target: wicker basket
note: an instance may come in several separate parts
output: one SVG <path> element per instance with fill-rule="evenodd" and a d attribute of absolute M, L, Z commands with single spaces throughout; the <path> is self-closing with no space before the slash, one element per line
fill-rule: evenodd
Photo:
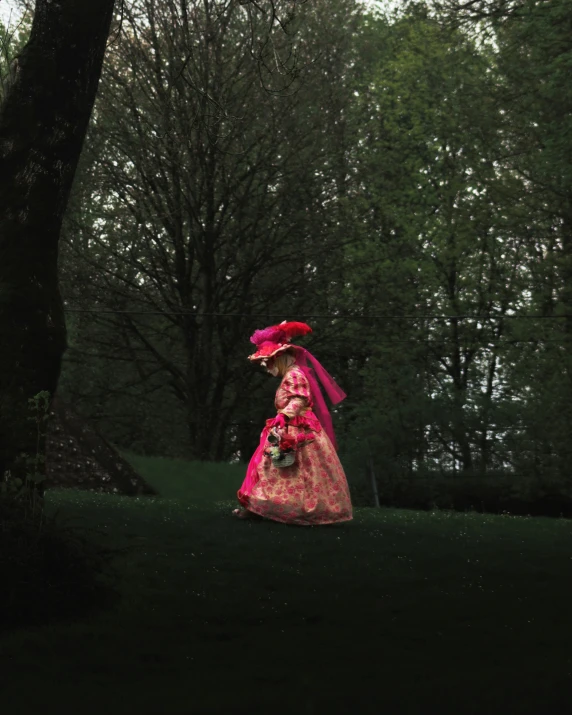
<path fill-rule="evenodd" d="M 281 453 L 279 457 L 272 457 L 272 462 L 273 466 L 280 468 L 288 467 L 293 465 L 295 461 L 296 456 L 294 451 L 289 452 L 285 452 Z"/>

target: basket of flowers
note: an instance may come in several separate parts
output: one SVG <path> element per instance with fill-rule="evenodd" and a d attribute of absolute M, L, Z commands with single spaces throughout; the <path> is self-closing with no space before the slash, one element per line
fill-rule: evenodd
<path fill-rule="evenodd" d="M 309 435 L 299 434 L 296 438 L 287 434 L 280 435 L 275 431 L 271 431 L 268 436 L 267 440 L 270 446 L 264 453 L 271 458 L 273 466 L 280 468 L 292 466 L 295 462 L 297 448 L 303 443 L 314 439 L 314 435 Z"/>

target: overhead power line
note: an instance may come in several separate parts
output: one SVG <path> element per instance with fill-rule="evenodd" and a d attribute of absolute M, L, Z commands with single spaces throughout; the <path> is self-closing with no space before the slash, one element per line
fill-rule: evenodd
<path fill-rule="evenodd" d="M 341 314 L 303 314 L 297 313 L 296 318 L 316 318 L 354 320 L 360 319 L 367 320 L 436 320 L 467 319 L 481 321 L 492 319 L 503 319 L 507 318 L 522 319 L 561 319 L 572 318 L 572 315 L 546 315 L 512 314 L 478 316 L 472 315 L 367 315 L 351 314 L 347 315 Z M 66 308 L 63 312 L 72 313 L 83 313 L 121 315 L 163 315 L 197 317 L 224 317 L 269 318 L 284 319 L 284 313 L 277 314 L 269 313 L 231 313 L 205 312 L 201 313 L 195 312 L 147 311 L 128 310 L 76 309 Z"/>

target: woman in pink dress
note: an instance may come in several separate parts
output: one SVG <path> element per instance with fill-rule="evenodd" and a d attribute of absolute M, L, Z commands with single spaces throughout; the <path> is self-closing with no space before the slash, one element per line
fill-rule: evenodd
<path fill-rule="evenodd" d="M 276 417 L 267 421 L 261 435 L 260 443 L 248 466 L 246 478 L 238 492 L 241 507 L 232 513 L 242 519 L 261 517 L 288 524 L 307 525 L 319 525 L 350 521 L 353 517 L 349 488 L 344 471 L 336 452 L 337 448 L 330 415 L 316 379 L 316 374 L 334 405 L 345 398 L 345 394 L 320 364 L 307 350 L 290 342 L 293 336 L 309 334 L 312 328 L 303 323 L 285 321 L 279 325 L 256 331 L 250 339 L 258 348 L 248 359 L 262 366 L 272 375 L 282 377 L 275 397 Z"/>

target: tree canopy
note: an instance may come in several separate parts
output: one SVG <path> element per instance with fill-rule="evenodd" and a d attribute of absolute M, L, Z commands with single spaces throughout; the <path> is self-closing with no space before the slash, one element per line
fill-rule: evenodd
<path fill-rule="evenodd" d="M 64 224 L 59 268 L 70 339 L 58 389 L 123 448 L 213 460 L 246 459 L 255 445 L 260 424 L 272 410 L 272 385 L 247 366 L 248 337 L 254 329 L 282 319 L 305 319 L 315 328 L 310 345 L 350 395 L 334 413 L 349 470 L 359 475 L 373 460 L 387 496 L 416 480 L 458 478 L 517 488 L 523 494 L 568 493 L 572 407 L 570 339 L 572 333 L 571 72 L 571 0 L 518 0 L 411 2 L 392 14 L 370 13 L 352 0 L 277 5 L 277 13 L 257 13 L 252 3 L 127 2 L 106 56 L 94 111 Z M 269 42 L 269 20 L 281 30 Z"/>

